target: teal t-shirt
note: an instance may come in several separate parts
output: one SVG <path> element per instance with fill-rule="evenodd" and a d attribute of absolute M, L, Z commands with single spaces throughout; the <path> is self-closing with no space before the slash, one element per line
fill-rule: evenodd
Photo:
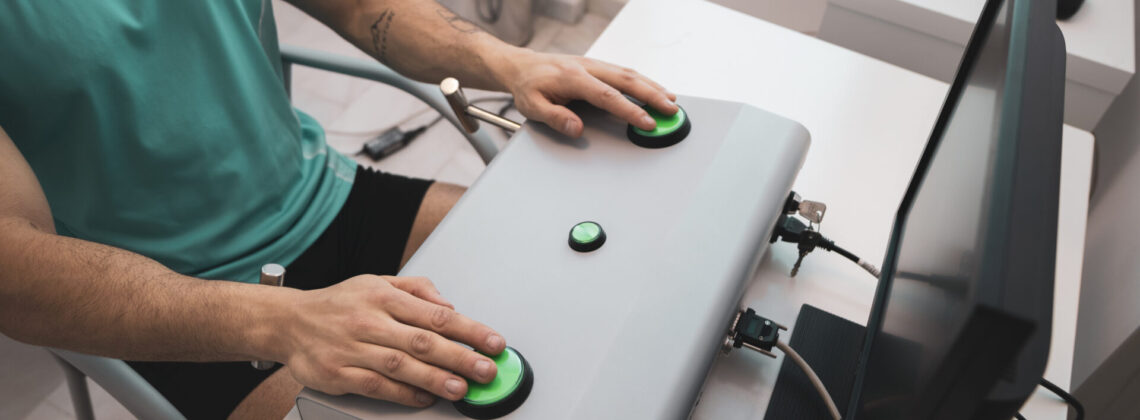
<path fill-rule="evenodd" d="M 175 271 L 204 278 L 256 282 L 262 263 L 291 263 L 325 231 L 349 195 L 356 164 L 328 147 L 318 122 L 292 108 L 285 91 L 270 0 L 9 0 L 0 2 L 0 124 L 33 168 L 47 197 L 58 233 L 127 249 L 155 259 Z"/>

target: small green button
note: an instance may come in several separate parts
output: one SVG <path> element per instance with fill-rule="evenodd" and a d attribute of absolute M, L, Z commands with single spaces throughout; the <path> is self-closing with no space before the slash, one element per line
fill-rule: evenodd
<path fill-rule="evenodd" d="M 511 395 L 519 386 L 522 381 L 524 369 L 522 361 L 518 354 L 511 348 L 507 348 L 497 356 L 491 357 L 498 369 L 497 375 L 491 382 L 484 384 L 468 380 L 468 392 L 463 401 L 473 405 L 489 405 L 499 402 Z"/>
<path fill-rule="evenodd" d="M 591 252 L 601 247 L 606 242 L 606 233 L 598 223 L 590 221 L 584 221 L 573 226 L 569 234 L 568 243 L 573 250 L 580 252 Z"/>
<path fill-rule="evenodd" d="M 574 241 L 581 244 L 586 244 L 591 243 L 598 239 L 602 231 L 601 227 L 596 222 L 583 222 L 574 226 L 572 229 L 571 235 Z"/>
<path fill-rule="evenodd" d="M 664 115 L 652 107 L 646 106 L 644 108 L 657 123 L 656 128 L 650 131 L 643 130 L 636 127 L 632 127 L 633 131 L 643 136 L 650 137 L 658 137 L 670 134 L 681 128 L 684 124 L 686 117 L 685 110 L 678 108 L 677 112 L 671 116 Z"/>

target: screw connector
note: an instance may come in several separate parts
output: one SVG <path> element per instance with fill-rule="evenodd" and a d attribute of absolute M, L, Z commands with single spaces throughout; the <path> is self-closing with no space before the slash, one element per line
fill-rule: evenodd
<path fill-rule="evenodd" d="M 722 349 L 725 354 L 736 348 L 747 348 L 770 357 L 777 357 L 771 351 L 779 339 L 779 330 L 787 330 L 786 327 L 769 319 L 757 315 L 752 308 L 748 308 L 744 311 L 738 312 L 731 325 Z"/>

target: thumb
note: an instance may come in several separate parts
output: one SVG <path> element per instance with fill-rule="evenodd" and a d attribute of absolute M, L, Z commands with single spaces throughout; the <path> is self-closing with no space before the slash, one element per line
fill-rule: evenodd
<path fill-rule="evenodd" d="M 583 130 L 583 124 L 580 118 L 573 112 L 564 106 L 553 103 L 542 95 L 536 95 L 518 110 L 529 119 L 537 120 L 544 123 L 559 132 L 567 136 L 575 138 L 579 137 Z"/>

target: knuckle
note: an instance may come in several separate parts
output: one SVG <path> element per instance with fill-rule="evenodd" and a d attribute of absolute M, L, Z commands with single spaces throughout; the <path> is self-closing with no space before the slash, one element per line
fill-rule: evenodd
<path fill-rule="evenodd" d="M 606 87 L 600 91 L 599 95 L 599 99 L 604 102 L 612 101 L 617 99 L 621 97 L 621 93 L 615 89 L 611 87 Z"/>
<path fill-rule="evenodd" d="M 439 330 L 450 325 L 455 316 L 455 312 L 449 308 L 441 306 L 437 306 L 431 315 L 430 322 L 433 329 Z"/>
<path fill-rule="evenodd" d="M 434 341 L 432 335 L 426 332 L 418 332 L 411 337 L 410 349 L 417 354 L 427 354 L 432 350 Z"/>
<path fill-rule="evenodd" d="M 316 365 L 313 369 L 313 374 L 322 382 L 330 382 L 335 380 L 338 376 L 338 370 L 335 364 L 328 361 L 323 361 L 316 364 Z"/>
<path fill-rule="evenodd" d="M 387 382 L 381 375 L 368 375 L 361 380 L 360 389 L 362 395 L 367 395 L 372 396 L 381 394 Z"/>
<path fill-rule="evenodd" d="M 399 370 L 405 363 L 405 354 L 400 352 L 392 352 L 386 356 L 384 363 L 385 370 L 389 373 L 393 373 Z"/>

